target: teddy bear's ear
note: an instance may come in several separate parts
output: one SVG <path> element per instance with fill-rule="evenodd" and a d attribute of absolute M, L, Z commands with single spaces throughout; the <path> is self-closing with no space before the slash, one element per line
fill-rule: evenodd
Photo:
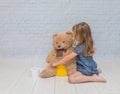
<path fill-rule="evenodd" d="M 72 36 L 73 36 L 73 33 L 69 31 L 65 33 L 68 34 Z"/>
<path fill-rule="evenodd" d="M 57 36 L 59 34 L 55 34 L 54 33 L 53 38 Z"/>

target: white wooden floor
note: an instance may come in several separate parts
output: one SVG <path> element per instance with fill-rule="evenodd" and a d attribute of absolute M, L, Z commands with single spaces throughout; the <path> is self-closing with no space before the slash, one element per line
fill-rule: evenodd
<path fill-rule="evenodd" d="M 34 84 L 33 83 L 30 70 L 32 66 L 33 67 L 39 67 L 41 68 L 46 66 L 45 62 L 41 60 L 37 59 L 0 59 L 0 94 L 120 94 L 120 59 L 111 59 L 97 60 L 98 65 L 103 68 L 103 73 L 100 75 L 107 79 L 107 83 L 99 83 L 93 82 L 95 83 L 89 82 L 91 83 L 73 84 L 69 84 L 67 81 L 67 77 L 55 77 L 43 79 L 44 78 L 38 78 Z"/>

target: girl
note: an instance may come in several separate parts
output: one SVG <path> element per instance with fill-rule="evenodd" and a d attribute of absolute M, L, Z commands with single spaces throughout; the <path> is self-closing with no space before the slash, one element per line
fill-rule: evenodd
<path fill-rule="evenodd" d="M 92 55 L 93 57 L 94 51 L 95 53 L 93 46 L 93 39 L 92 37 L 90 28 L 88 24 L 84 22 L 77 24 L 74 26 L 73 25 L 72 31 L 74 36 L 73 39 L 74 37 L 74 42 L 75 46 L 74 51 L 69 55 L 60 60 L 61 61 L 55 62 L 51 65 L 54 66 L 56 66 L 60 64 L 64 64 L 68 61 L 74 58 L 75 56 L 76 58 L 77 71 L 73 74 L 68 77 L 68 81 L 71 83 L 76 83 L 87 82 L 91 81 L 92 82 L 105 82 L 107 81 L 103 78 L 98 76 L 98 75 L 100 71 L 101 70 L 97 70 L 97 65 L 95 61 L 94 62 Z"/>

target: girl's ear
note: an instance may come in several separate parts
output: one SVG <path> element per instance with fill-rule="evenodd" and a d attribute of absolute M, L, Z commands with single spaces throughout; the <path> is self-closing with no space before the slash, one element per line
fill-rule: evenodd
<path fill-rule="evenodd" d="M 73 37 L 73 33 L 69 31 L 67 32 L 65 33 L 72 36 L 70 37 Z"/>

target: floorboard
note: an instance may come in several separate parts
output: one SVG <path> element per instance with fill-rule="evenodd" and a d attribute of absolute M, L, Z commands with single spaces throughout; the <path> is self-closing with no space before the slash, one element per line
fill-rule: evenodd
<path fill-rule="evenodd" d="M 68 77 L 55 77 L 55 94 L 76 94 L 77 90 L 76 92 L 75 85 L 73 84 L 68 83 Z"/>
<path fill-rule="evenodd" d="M 41 69 L 45 68 L 47 66 L 47 62 L 46 64 L 45 61 L 38 59 L 6 59 L 4 60 L 0 60 L 0 94 L 120 94 L 120 85 L 119 87 L 120 81 L 120 74 L 119 76 L 120 70 L 120 59 L 104 59 L 98 60 L 98 66 L 102 68 L 103 72 L 103 73 L 99 75 L 103 77 L 107 80 L 107 83 L 101 83 L 93 82 L 76 84 L 72 84 L 68 83 L 68 77 L 60 77 L 42 78 L 38 77 L 36 81 L 34 82 L 32 77 L 31 74 L 31 68 L 33 67 L 37 67 Z"/>

